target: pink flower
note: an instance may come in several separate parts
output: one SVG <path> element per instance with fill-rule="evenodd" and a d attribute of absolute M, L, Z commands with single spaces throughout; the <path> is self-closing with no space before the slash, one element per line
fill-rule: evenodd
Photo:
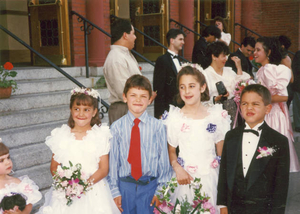
<path fill-rule="evenodd" d="M 211 214 L 215 214 L 216 211 L 212 204 L 210 202 L 206 202 L 203 204 L 203 208 L 205 209 L 209 209 L 209 210 Z"/>
<path fill-rule="evenodd" d="M 221 112 L 221 116 L 226 119 L 228 115 L 228 112 L 225 110 L 224 110 Z"/>
<path fill-rule="evenodd" d="M 215 158 L 211 164 L 212 168 L 217 168 L 219 165 L 217 158 L 216 160 Z"/>
<path fill-rule="evenodd" d="M 192 166 L 194 165 L 189 165 L 185 168 L 187 168 L 187 171 L 193 174 L 198 170 L 198 166 L 196 165 Z"/>
<path fill-rule="evenodd" d="M 68 185 L 68 181 L 64 180 L 66 181 L 64 181 L 61 183 L 62 187 L 66 187 Z"/>
<path fill-rule="evenodd" d="M 77 177 L 74 181 L 75 183 L 79 183 L 79 179 Z"/>
<path fill-rule="evenodd" d="M 33 191 L 33 190 L 29 184 L 27 184 L 24 189 L 24 192 L 28 193 L 32 193 Z"/>
<path fill-rule="evenodd" d="M 181 128 L 181 132 L 188 132 L 190 130 L 190 126 L 185 123 L 184 122 Z"/>
<path fill-rule="evenodd" d="M 159 207 L 158 205 L 158 207 L 161 211 L 165 213 L 169 213 L 173 210 L 174 206 L 175 205 L 171 203 L 167 204 L 165 200 Z M 160 213 L 155 207 L 154 210 L 154 214 L 160 214 Z"/>

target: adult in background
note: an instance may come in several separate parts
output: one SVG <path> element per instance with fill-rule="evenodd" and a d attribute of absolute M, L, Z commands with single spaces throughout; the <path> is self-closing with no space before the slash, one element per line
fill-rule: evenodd
<path fill-rule="evenodd" d="M 207 45 L 216 41 L 216 39 L 220 39 L 221 35 L 221 30 L 215 26 L 207 26 L 202 33 L 202 35 L 199 40 L 195 43 L 194 48 L 193 46 L 192 61 L 193 63 L 197 63 L 203 67 L 204 69 L 208 67 L 210 64 L 206 58 L 206 53 Z"/>
<path fill-rule="evenodd" d="M 292 63 L 292 61 L 288 54 L 288 50 L 291 45 L 291 39 L 286 36 L 282 35 L 278 37 L 278 39 L 280 43 L 282 49 L 283 57 L 280 63 L 286 66 L 291 69 Z M 292 70 L 291 73 L 291 79 L 289 85 L 287 86 L 288 92 L 288 99 L 286 103 L 289 109 L 290 104 L 293 99 L 294 93 L 291 87 L 291 83 L 292 84 L 294 80 L 294 76 Z"/>
<path fill-rule="evenodd" d="M 227 29 L 227 27 L 226 23 L 225 23 L 223 18 L 219 16 L 217 16 L 214 18 L 214 22 L 217 28 L 218 27 L 221 31 L 221 39 L 220 37 L 219 41 L 223 41 L 224 42 L 229 46 L 229 45 L 231 41 L 231 35 L 230 33 L 226 33 Z"/>
<path fill-rule="evenodd" d="M 218 41 L 209 45 L 207 49 L 207 57 L 209 61 L 210 66 L 204 70 L 205 72 L 210 98 L 213 103 L 222 103 L 224 109 L 228 111 L 228 113 L 231 117 L 232 122 L 231 123 L 231 127 L 233 126 L 235 119 L 237 108 L 235 103 L 233 99 L 234 97 L 234 91 L 236 83 L 241 80 L 246 80 L 250 79 L 250 75 L 247 73 L 242 71 L 240 59 L 236 55 L 231 58 L 236 64 L 237 69 L 237 73 L 234 72 L 231 67 L 224 67 L 227 60 L 227 56 L 229 53 L 229 48 L 224 42 Z M 224 85 L 227 92 L 226 94 L 220 95 L 217 88 L 216 83 L 221 81 Z"/>
<path fill-rule="evenodd" d="M 294 81 L 291 86 L 294 92 L 293 105 L 293 118 L 295 130 L 296 132 L 300 132 L 300 51 L 297 51 L 293 59 L 292 64 L 292 69 L 294 76 Z"/>
<path fill-rule="evenodd" d="M 157 96 L 154 102 L 154 113 L 155 117 L 159 119 L 162 114 L 163 114 L 165 110 L 169 110 L 169 104 L 177 105 L 176 104 L 174 97 L 178 92 L 176 84 L 177 74 L 181 68 L 181 62 L 179 61 L 178 54 L 182 48 L 184 44 L 184 39 L 185 35 L 184 32 L 179 29 L 170 29 L 167 34 L 166 37 L 168 45 L 168 49 L 165 54 L 157 58 L 154 71 L 153 82 L 153 89 L 157 92 Z"/>
<path fill-rule="evenodd" d="M 230 55 L 225 65 L 225 66 L 230 67 L 237 73 L 237 68 L 235 64 L 236 64 L 231 58 L 234 56 L 236 56 L 240 58 L 241 62 L 242 70 L 250 75 L 253 80 L 254 76 L 252 72 L 252 67 L 253 67 L 249 59 L 250 56 L 253 55 L 254 50 L 256 41 L 255 42 L 255 38 L 251 37 L 245 37 L 242 42 L 240 48 L 236 50 L 237 51 L 231 54 Z"/>
<path fill-rule="evenodd" d="M 108 89 L 110 93 L 109 102 L 111 104 L 108 111 L 109 121 L 110 125 L 116 120 L 120 118 L 127 113 L 128 109 L 126 104 L 123 101 L 123 91 L 125 84 L 126 80 L 131 76 L 135 74 L 141 74 L 138 64 L 135 58 L 130 51 L 134 48 L 136 37 L 135 32 L 133 27 L 129 21 L 122 19 L 118 19 L 112 24 L 111 29 L 111 34 L 112 36 L 111 41 L 113 45 L 111 45 L 111 49 L 108 55 L 104 64 L 103 71 L 106 81 Z"/>

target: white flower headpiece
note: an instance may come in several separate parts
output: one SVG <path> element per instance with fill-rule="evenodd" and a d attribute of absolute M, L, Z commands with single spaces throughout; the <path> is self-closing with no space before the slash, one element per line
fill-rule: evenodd
<path fill-rule="evenodd" d="M 181 67 L 182 68 L 187 67 L 185 66 L 190 66 L 194 68 L 195 68 L 202 73 L 203 73 L 204 70 L 203 69 L 199 64 L 195 63 L 191 63 L 187 62 L 188 63 L 183 63 Z"/>
<path fill-rule="evenodd" d="M 77 94 L 79 93 L 83 93 L 83 94 L 91 96 L 97 99 L 99 96 L 99 99 L 101 99 L 100 95 L 98 91 L 90 88 L 91 89 L 84 88 L 80 88 L 78 87 L 71 90 L 71 95 Z"/>

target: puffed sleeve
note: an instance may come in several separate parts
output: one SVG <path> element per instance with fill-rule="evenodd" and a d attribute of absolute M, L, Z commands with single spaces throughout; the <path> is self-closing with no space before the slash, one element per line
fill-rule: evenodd
<path fill-rule="evenodd" d="M 27 197 L 26 202 L 28 204 L 34 204 L 38 202 L 42 197 L 42 195 L 39 190 L 39 188 L 35 183 L 34 181 L 30 179 L 27 175 L 20 177 L 21 183 L 18 184 L 18 192 L 21 193 Z"/>
<path fill-rule="evenodd" d="M 214 137 L 214 142 L 217 143 L 222 140 L 224 140 L 226 134 L 230 129 L 230 125 L 231 121 L 230 116 L 227 111 L 223 109 L 221 104 L 217 104 L 213 106 L 210 111 L 213 118 L 214 119 L 212 119 L 217 126 L 216 131 Z"/>
<path fill-rule="evenodd" d="M 62 126 L 51 131 L 51 135 L 47 137 L 46 138 L 45 144 L 48 146 L 54 155 L 53 159 L 59 163 L 61 163 L 64 161 L 65 157 L 65 152 L 71 145 L 70 139 L 74 138 L 74 137 L 71 132 L 71 128 L 68 125 L 64 124 Z"/>
<path fill-rule="evenodd" d="M 262 84 L 266 86 L 269 90 L 272 96 L 273 95 L 288 96 L 287 87 L 290 81 L 291 77 L 291 70 L 287 67 L 283 65 L 280 65 L 266 64 L 263 69 L 259 74 L 259 78 L 258 80 L 262 82 Z"/>
<path fill-rule="evenodd" d="M 178 131 L 180 130 L 177 126 L 178 122 L 175 121 L 178 121 L 180 114 L 180 109 L 172 105 L 170 105 L 169 112 L 165 111 L 165 112 L 162 116 L 162 121 L 165 126 L 166 124 L 167 132 L 167 138 L 168 144 L 169 144 L 173 147 L 177 147 L 179 144 L 178 139 Z"/>
<path fill-rule="evenodd" d="M 221 32 L 221 40 L 223 40 L 227 45 L 228 47 L 231 41 L 231 35 L 232 34 L 228 33 Z"/>
<path fill-rule="evenodd" d="M 97 140 L 98 138 L 100 142 L 97 145 L 97 149 L 99 157 L 100 156 L 108 154 L 110 150 L 110 140 L 112 137 L 111 133 L 108 126 L 106 124 L 102 124 L 99 128 L 99 126 L 94 126 L 93 129 L 96 129 L 97 133 Z"/>

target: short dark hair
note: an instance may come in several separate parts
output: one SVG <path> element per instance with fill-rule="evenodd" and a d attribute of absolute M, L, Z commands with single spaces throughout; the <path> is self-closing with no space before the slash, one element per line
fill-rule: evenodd
<path fill-rule="evenodd" d="M 204 76 L 202 72 L 197 69 L 197 68 L 193 66 L 195 64 L 192 64 L 192 66 L 186 66 L 182 68 L 179 72 L 177 76 L 177 87 L 179 90 L 179 84 L 180 78 L 184 75 L 190 75 L 194 77 L 200 85 L 200 86 L 204 86 L 202 85 L 206 84 L 206 88 L 204 92 L 202 93 L 201 94 L 201 101 L 209 101 L 210 97 L 209 96 L 209 91 L 205 76 Z M 179 92 L 178 95 L 176 97 L 177 103 L 181 105 L 185 103 L 184 102 L 181 98 Z"/>
<path fill-rule="evenodd" d="M 0 145 L 0 156 L 4 155 L 9 154 L 9 149 L 5 144 L 1 142 Z"/>
<path fill-rule="evenodd" d="M 226 55 L 228 55 L 230 52 L 229 48 L 224 42 L 220 41 L 217 41 L 212 43 L 207 46 L 206 54 L 206 58 L 209 65 L 212 63 L 212 55 L 216 56 L 214 57 L 219 57 L 220 54 L 223 53 Z"/>
<path fill-rule="evenodd" d="M 219 16 L 217 16 L 214 18 L 214 22 L 215 24 L 217 20 L 218 21 L 222 23 L 223 27 L 223 31 L 226 32 L 227 32 L 227 24 L 225 23 L 223 18 Z"/>
<path fill-rule="evenodd" d="M 243 45 L 245 47 L 249 45 L 254 48 L 255 46 L 256 41 L 254 37 L 248 36 L 250 37 L 245 37 L 242 42 L 241 45 Z"/>
<path fill-rule="evenodd" d="M 111 26 L 111 43 L 113 44 L 117 41 L 123 36 L 124 32 L 128 34 L 130 34 L 130 33 L 132 29 L 132 23 L 131 25 L 130 21 L 123 19 L 118 19 L 114 21 Z"/>
<path fill-rule="evenodd" d="M 219 39 L 220 39 L 221 35 L 221 30 L 214 25 L 209 25 L 211 26 L 207 26 L 202 33 L 203 38 L 204 37 L 208 37 L 210 35 L 214 36 Z"/>
<path fill-rule="evenodd" d="M 132 88 L 136 88 L 146 90 L 149 92 L 149 99 L 152 95 L 152 90 L 150 81 L 145 77 L 141 75 L 137 74 L 135 75 L 133 75 L 129 78 L 127 80 L 125 84 L 124 90 L 123 92 L 127 97 L 127 92 Z"/>
<path fill-rule="evenodd" d="M 246 86 L 243 90 L 241 94 L 240 100 L 241 98 L 241 101 L 244 94 L 249 92 L 253 92 L 261 96 L 265 106 L 271 104 L 271 94 L 269 90 L 264 86 L 260 84 L 253 84 Z"/>
<path fill-rule="evenodd" d="M 170 29 L 167 33 L 166 38 L 168 45 L 169 46 L 170 46 L 170 42 L 171 38 L 174 39 L 179 35 L 181 34 L 185 37 L 186 35 L 182 30 L 178 29 Z"/>
<path fill-rule="evenodd" d="M 282 49 L 278 38 L 274 37 L 261 37 L 257 39 L 257 43 L 258 42 L 262 43 L 263 48 L 265 52 L 269 59 L 269 61 L 272 65 L 273 64 L 279 65 L 284 56 L 283 49 Z M 269 51 L 271 51 L 270 55 L 269 56 Z"/>
<path fill-rule="evenodd" d="M 82 105 L 91 106 L 95 109 L 98 111 L 92 119 L 90 123 L 91 126 L 94 126 L 95 124 L 100 125 L 101 123 L 100 117 L 99 116 L 98 103 L 98 99 L 95 98 L 89 95 L 87 95 L 83 93 L 75 93 L 77 94 L 73 94 L 70 99 L 70 108 L 71 110 L 75 102 L 76 102 L 77 105 Z M 74 122 L 71 112 L 69 117 L 68 124 L 70 128 L 74 128 L 75 126 L 75 120 Z M 92 90 L 88 88 L 87 88 L 87 90 Z"/>
<path fill-rule="evenodd" d="M 16 206 L 18 206 L 19 210 L 22 211 L 25 209 L 26 205 L 26 201 L 27 197 L 25 195 L 17 193 L 13 193 L 13 195 L 9 196 L 4 196 L 0 204 L 0 207 L 3 211 L 12 209 Z"/>
<path fill-rule="evenodd" d="M 278 37 L 280 44 L 284 46 L 287 51 L 291 45 L 291 39 L 284 35 L 282 35 Z"/>

